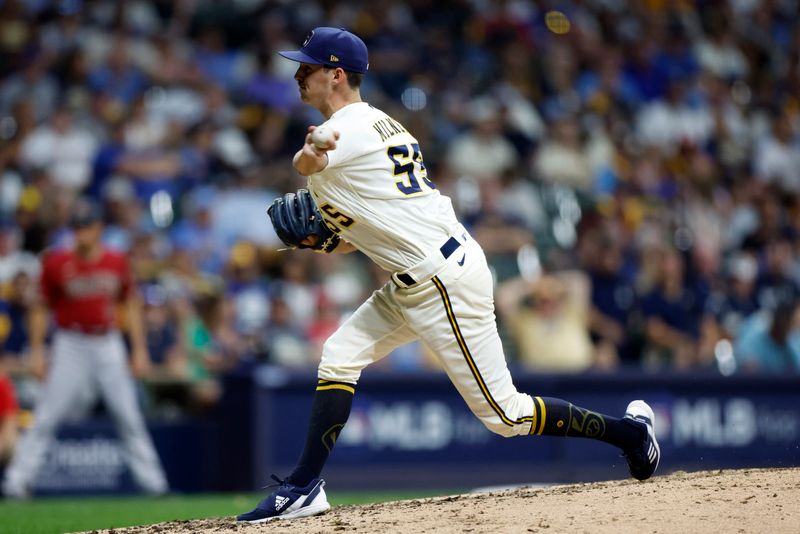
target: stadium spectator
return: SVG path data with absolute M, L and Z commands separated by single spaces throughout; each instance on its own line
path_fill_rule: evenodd
M 109 47 L 109 52 L 104 61 L 89 72 L 87 83 L 90 90 L 96 95 L 103 95 L 108 97 L 113 101 L 125 105 L 129 104 L 147 87 L 148 83 L 146 76 L 132 62 L 129 57 L 128 44 L 127 40 L 121 37 L 115 37 Z
M 706 36 L 697 43 L 695 53 L 698 63 L 702 69 L 720 78 L 728 80 L 742 78 L 748 73 L 749 67 L 744 55 L 737 45 L 735 37 L 731 31 L 723 26 L 724 22 L 719 19 L 713 19 L 712 26 Z
M 146 342 L 151 356 L 152 365 L 146 378 L 152 381 L 171 381 L 182 377 L 180 366 L 185 360 L 183 345 L 176 319 L 173 315 L 167 292 L 163 287 L 156 284 L 150 284 L 142 288 L 143 314 L 147 338 Z
M 103 188 L 102 197 L 107 223 L 104 230 L 103 241 L 107 246 L 118 251 L 127 252 L 132 248 L 133 242 L 138 234 L 147 230 L 149 226 L 149 222 L 143 215 L 142 203 L 136 198 L 133 186 L 128 179 L 120 176 L 110 178 Z
M 503 174 L 498 180 L 482 184 L 481 191 L 481 198 L 483 213 L 502 214 L 510 221 L 517 221 L 526 229 L 535 233 L 546 232 L 548 219 L 539 189 L 523 175 L 521 176 L 515 171 L 510 170 Z
M 178 304 L 170 300 L 165 288 L 157 284 L 147 284 L 142 287 L 143 317 L 146 330 L 146 340 L 152 363 L 148 372 L 143 378 L 143 386 L 146 414 L 150 416 L 171 417 L 194 409 L 195 405 L 191 392 L 191 385 L 187 371 L 187 359 L 182 336 L 179 315 L 175 310 Z
M 39 275 L 40 267 L 40 263 L 38 258 L 30 252 L 21 249 L 22 241 L 22 234 L 18 227 L 8 222 L 0 222 L 0 296 L 2 296 L 7 287 L 18 274 L 23 272 L 34 278 Z
M 522 277 L 507 281 L 497 289 L 497 308 L 510 329 L 518 348 L 520 362 L 528 369 L 539 371 L 560 372 L 573 372 L 586 370 L 594 364 L 594 348 L 590 338 L 588 324 L 589 282 L 585 274 L 576 271 L 546 274 L 532 282 Z
M 0 110 L 5 114 L 9 113 L 20 101 L 25 100 L 29 103 L 37 121 L 38 122 L 48 119 L 54 111 L 58 102 L 58 85 L 52 75 L 48 72 L 49 64 L 47 56 L 41 52 L 32 57 L 26 58 L 25 65 L 21 71 L 12 75 L 4 81 L 0 90 Z
M 794 256 L 793 241 L 787 237 L 776 237 L 768 242 L 763 250 L 760 258 L 761 266 L 756 282 L 756 297 L 761 308 L 771 310 L 775 308 L 782 302 L 797 300 L 800 293 L 795 271 L 796 261 Z
M 165 141 L 168 133 L 168 124 L 164 117 L 150 112 L 146 104 L 146 100 L 143 94 L 139 93 L 135 100 L 131 103 L 129 115 L 122 128 L 125 147 L 130 150 L 145 150 L 157 146 Z
M 245 86 L 244 92 L 248 100 L 259 103 L 284 115 L 288 114 L 299 102 L 294 80 L 276 73 L 272 55 L 264 53 L 259 55 L 257 68 L 255 73 Z
M 201 187 L 193 190 L 186 198 L 183 218 L 172 227 L 170 237 L 172 241 L 192 252 L 193 260 L 202 271 L 212 273 L 221 273 L 225 260 L 226 249 L 214 227 L 213 210 L 217 194 L 213 188 Z
M 163 191 L 171 197 L 172 203 L 193 186 L 199 183 L 207 177 L 211 139 L 209 125 L 204 122 L 188 127 L 174 121 L 164 143 L 142 150 L 126 150 L 117 162 L 115 172 L 132 178 L 137 197 L 144 202 L 150 202 L 153 195 Z
M 619 238 L 614 238 L 612 233 L 599 230 L 585 234 L 580 245 L 582 263 L 589 277 L 590 295 L 589 323 L 593 341 L 601 358 L 605 361 L 619 361 L 631 365 L 638 365 L 639 356 L 638 335 L 634 317 L 637 305 L 637 296 L 635 286 L 630 273 L 630 267 L 626 269 L 624 252 Z
M 27 370 L 27 362 L 23 359 L 28 346 L 27 315 L 36 296 L 35 279 L 30 273 L 21 270 L 12 278 L 4 292 L 6 298 L 0 298 L 0 335 L 3 339 L 0 343 L 0 360 L 2 360 L 7 371 L 12 374 L 24 374 Z
M 336 330 L 339 326 L 341 322 L 341 313 L 334 301 L 321 290 L 317 296 L 317 305 L 315 317 L 310 323 L 306 330 L 305 335 L 312 347 L 312 358 L 317 361 L 321 358 L 324 343 Z
M 756 259 L 746 253 L 741 253 L 730 259 L 727 271 L 726 283 L 712 291 L 707 302 L 702 325 L 701 342 L 699 350 L 700 358 L 705 361 L 709 361 L 713 355 L 719 341 L 724 340 L 733 341 L 738 336 L 744 323 L 755 313 L 759 310 L 756 289 L 756 280 L 758 269 Z
M 261 275 L 261 268 L 259 252 L 255 245 L 245 240 L 232 247 L 229 260 L 225 270 L 226 290 L 227 296 L 231 303 L 235 331 L 242 337 L 242 342 L 249 353 L 257 353 L 261 347 L 259 338 L 269 321 L 269 288 L 268 284 Z
M 227 48 L 224 34 L 219 27 L 210 26 L 201 30 L 197 38 L 197 45 L 195 49 L 194 60 L 197 66 L 207 79 L 219 84 L 227 90 L 238 88 L 248 77 L 252 76 L 253 66 L 249 58 L 240 50 Z
M 307 368 L 313 365 L 312 355 L 313 351 L 304 331 L 299 327 L 294 325 L 291 309 L 279 291 L 270 300 L 270 321 L 264 330 L 261 343 L 264 348 L 265 360 L 268 363 L 288 368 Z
M 591 166 L 582 146 L 579 126 L 575 118 L 563 112 L 554 111 L 549 127 L 548 136 L 538 150 L 534 163 L 536 176 L 545 182 L 565 186 L 584 192 L 590 192 L 593 188 L 593 176 Z
M 520 250 L 526 247 L 532 247 L 535 241 L 534 233 L 520 221 L 513 218 L 509 215 L 493 212 L 483 212 L 470 219 L 471 233 L 483 248 L 489 263 L 495 270 L 499 281 L 519 274 L 518 257 Z
M 476 181 L 495 180 L 516 165 L 518 157 L 513 145 L 503 136 L 503 125 L 500 105 L 491 97 L 479 97 L 469 103 L 467 112 L 471 127 L 466 132 L 454 139 L 447 152 L 447 164 L 456 176 L 469 178 Z
M 303 328 L 308 325 L 316 314 L 318 287 L 311 279 L 311 264 L 308 259 L 294 252 L 290 252 L 283 258 L 282 267 L 282 279 L 279 290 L 285 302 L 291 311 L 291 322 L 296 326 Z
M 228 319 L 230 304 L 223 295 L 213 290 L 199 296 L 195 303 L 196 315 L 189 317 L 183 325 L 183 332 L 186 354 L 185 374 L 190 384 L 190 397 L 194 407 L 199 410 L 206 410 L 218 401 L 222 393 L 219 378 L 221 374 L 234 368 L 238 363 L 243 348 L 241 340 Z
M 800 146 L 797 141 L 797 136 L 793 128 L 791 116 L 783 110 L 777 110 L 772 114 L 771 127 L 771 132 L 757 143 L 754 153 L 754 166 L 756 175 L 761 181 L 777 184 L 782 189 L 796 194 L 800 192 Z
M 80 190 L 90 183 L 91 175 L 91 164 L 97 149 L 97 139 L 87 130 L 75 124 L 74 117 L 68 109 L 60 107 L 48 122 L 34 129 L 22 144 L 19 157 L 21 163 L 29 168 L 44 170 L 57 186 Z
M 28 324 L 29 314 L 37 295 L 36 284 L 38 273 L 34 276 L 22 269 L 14 276 L 5 289 L 5 300 L 0 296 L 0 374 L 5 372 L 13 382 L 13 387 L 19 407 L 24 410 L 32 410 L 40 388 L 39 382 L 33 377 L 29 356 L 29 339 Z
M 668 82 L 665 100 L 655 100 L 645 105 L 637 115 L 637 128 L 639 137 L 644 143 L 655 146 L 663 147 L 667 156 L 672 156 L 683 142 L 697 146 L 705 145 L 710 138 L 713 128 L 713 118 L 707 106 L 702 103 L 692 101 L 688 80 L 675 77 Z
M 623 57 L 619 49 L 610 47 L 597 54 L 600 62 L 596 69 L 586 69 L 577 79 L 576 86 L 584 106 L 601 113 L 616 104 L 627 107 L 634 107 L 640 105 L 643 98 L 639 88 L 630 74 L 623 69 Z
M 793 302 L 779 304 L 773 311 L 762 310 L 750 316 L 743 324 L 735 341 L 734 352 L 740 370 L 744 372 L 756 372 L 783 373 L 800 371 L 800 304 Z
M 657 272 L 653 289 L 641 297 L 640 305 L 644 323 L 645 348 L 644 363 L 649 366 L 667 366 L 679 369 L 687 369 L 696 363 L 701 320 L 705 304 L 705 299 L 703 294 L 687 282 L 685 260 L 677 250 L 670 248 L 662 248 L 649 252 L 656 255 Z

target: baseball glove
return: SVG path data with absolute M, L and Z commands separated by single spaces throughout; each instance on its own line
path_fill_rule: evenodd
M 274 228 L 279 238 L 290 248 L 309 248 L 316 251 L 328 253 L 334 250 L 340 241 L 340 237 L 328 227 L 310 193 L 307 189 L 300 189 L 295 193 L 288 193 L 276 199 L 267 211 Z M 318 237 L 312 246 L 301 242 L 312 235 Z

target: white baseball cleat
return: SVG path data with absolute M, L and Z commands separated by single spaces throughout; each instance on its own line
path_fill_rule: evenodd
M 628 404 L 624 418 L 645 430 L 642 442 L 639 446 L 623 452 L 628 464 L 631 475 L 638 480 L 646 480 L 651 477 L 656 470 L 660 460 L 660 449 L 654 432 L 654 414 L 652 408 L 642 400 L 635 400 Z

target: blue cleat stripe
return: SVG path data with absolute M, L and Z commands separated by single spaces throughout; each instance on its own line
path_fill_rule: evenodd
M 311 504 L 318 494 L 319 494 L 323 484 L 320 479 L 311 492 L 309 492 L 308 496 L 303 504 L 300 508 L 306 507 Z

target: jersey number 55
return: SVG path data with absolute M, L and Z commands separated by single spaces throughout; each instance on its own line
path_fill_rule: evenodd
M 394 164 L 394 177 L 401 177 L 405 175 L 407 179 L 400 179 L 395 183 L 399 191 L 406 195 L 410 195 L 422 192 L 422 188 L 420 184 L 419 179 L 421 178 L 425 185 L 432 189 L 436 188 L 434 184 L 427 179 L 427 173 L 420 148 L 418 143 L 392 146 L 387 149 L 387 155 Z

